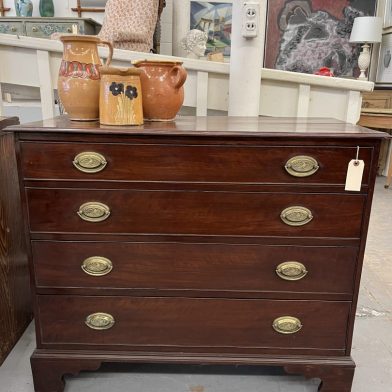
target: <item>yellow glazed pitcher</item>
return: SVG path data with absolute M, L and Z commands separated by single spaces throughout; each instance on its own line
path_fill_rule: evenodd
M 141 71 L 135 68 L 122 69 L 111 67 L 101 67 L 100 111 L 100 123 L 107 125 L 143 125 L 142 91 L 140 76 Z

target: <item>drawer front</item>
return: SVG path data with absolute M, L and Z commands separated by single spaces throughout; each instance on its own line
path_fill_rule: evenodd
M 359 238 L 364 204 L 366 196 L 349 194 L 344 195 L 219 192 L 108 190 L 42 189 L 29 188 L 27 193 L 30 223 L 30 228 L 34 232 L 95 233 L 128 233 L 210 235 L 284 236 L 294 236 Z M 285 223 L 289 218 L 291 222 Z
M 341 350 L 345 348 L 346 332 L 350 306 L 348 302 L 248 300 L 174 298 L 96 297 L 56 296 L 45 295 L 37 297 L 38 307 L 38 315 L 43 345 L 59 344 L 89 345 L 90 349 L 97 345 L 112 345 L 119 349 L 123 346 L 165 347 L 172 350 L 190 347 L 231 347 L 235 351 L 245 348 L 280 348 L 285 351 L 307 348 L 317 349 Z M 283 316 L 290 316 L 282 324 L 279 319 Z
M 30 22 L 26 22 L 26 35 L 31 37 L 44 38 L 49 38 L 54 33 L 72 33 L 72 23 L 48 23 L 36 22 L 38 23 Z
M 11 21 L 9 22 L 0 22 L 0 33 L 5 34 L 24 35 L 23 23 L 21 22 Z
M 114 180 L 131 181 L 215 182 L 220 183 L 232 182 L 243 183 L 270 183 L 345 184 L 348 164 L 356 155 L 356 148 L 316 147 L 255 146 L 247 147 L 206 145 L 202 146 L 188 145 L 124 145 L 43 143 L 21 142 L 23 174 L 25 178 L 42 179 Z M 363 179 L 363 186 L 368 184 L 372 152 L 372 148 L 361 148 L 359 157 L 365 161 L 365 171 Z M 103 157 L 105 164 L 99 163 Z M 313 164 L 320 168 L 314 168 Z
M 357 248 L 242 245 L 174 243 L 134 243 L 66 242 L 32 241 L 32 246 L 37 287 L 76 288 L 120 288 L 168 291 L 173 290 L 214 292 L 216 297 L 221 292 L 231 291 L 249 293 L 275 292 L 298 293 L 329 293 L 352 294 L 353 278 L 356 264 Z

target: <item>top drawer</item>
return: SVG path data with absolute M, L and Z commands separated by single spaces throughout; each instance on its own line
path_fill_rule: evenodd
M 26 35 L 28 36 L 40 38 L 48 38 L 54 33 L 72 33 L 72 23 L 67 23 L 49 22 L 51 23 L 43 22 L 26 22 Z
M 0 33 L 5 34 L 24 35 L 23 22 L 11 21 L 2 21 L 0 24 Z
M 95 181 L 100 180 L 186 182 L 239 183 L 269 183 L 280 184 L 295 183 L 340 185 L 345 183 L 348 164 L 356 155 L 356 146 L 344 147 L 260 146 L 198 145 L 139 144 L 106 144 L 21 142 L 21 156 L 24 179 L 39 179 Z M 365 162 L 365 171 L 362 185 L 368 185 L 372 154 L 372 148 L 360 148 L 360 156 Z

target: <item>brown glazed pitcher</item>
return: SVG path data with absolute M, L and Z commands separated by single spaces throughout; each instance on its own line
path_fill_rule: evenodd
M 139 68 L 142 72 L 141 77 L 143 97 L 143 105 L 144 119 L 152 121 L 168 121 L 173 120 L 183 104 L 184 98 L 184 90 L 183 86 L 187 77 L 187 72 L 182 66 L 182 62 L 166 61 L 154 61 L 142 60 L 134 63 L 135 67 Z
M 91 121 L 98 120 L 99 116 L 100 71 L 102 64 L 98 52 L 98 45 L 103 44 L 109 46 L 109 56 L 105 65 L 110 65 L 113 54 L 113 48 L 111 43 L 101 40 L 95 36 L 73 35 L 65 35 L 60 38 L 64 46 L 63 58 L 59 72 L 58 85 L 58 91 L 59 97 L 70 119 L 76 121 Z

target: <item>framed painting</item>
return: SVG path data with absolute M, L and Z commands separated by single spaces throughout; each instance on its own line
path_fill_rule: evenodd
M 330 67 L 334 72 L 335 76 L 355 77 L 359 75 L 359 70 L 357 64 L 360 51 L 360 45 L 354 45 L 349 43 L 350 36 L 354 19 L 359 16 L 373 16 L 376 12 L 376 0 L 269 0 L 268 6 L 265 58 L 265 67 L 290 71 L 308 73 L 314 73 L 322 67 Z
M 206 54 L 213 53 L 222 53 L 226 57 L 230 56 L 232 23 L 232 1 L 190 1 L 190 30 L 197 29 L 204 31 L 208 37 Z
M 388 33 L 383 36 L 382 42 L 380 46 L 379 60 L 376 79 L 376 83 L 386 85 L 392 85 L 392 33 Z
M 385 0 L 385 4 L 384 23 L 384 28 L 388 28 L 392 26 L 392 0 Z

